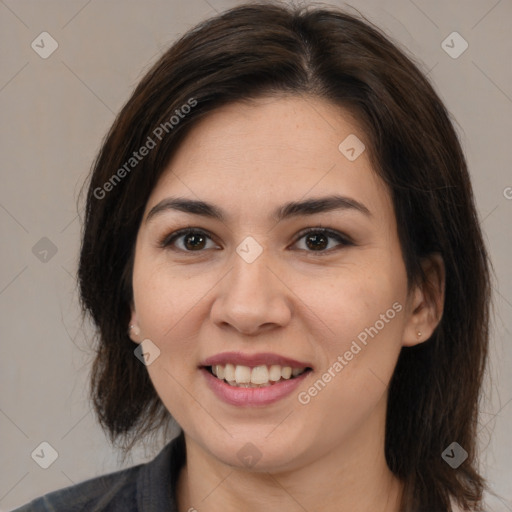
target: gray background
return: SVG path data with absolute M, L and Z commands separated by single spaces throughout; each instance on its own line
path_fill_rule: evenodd
M 0 76 L 1 144 L 0 230 L 1 235 L 0 320 L 2 347 L 0 413 L 1 448 L 0 511 L 10 510 L 43 493 L 152 458 L 159 449 L 139 450 L 122 466 L 96 423 L 86 396 L 91 351 L 88 343 L 91 327 L 81 324 L 74 278 L 79 247 L 80 221 L 76 208 L 78 194 L 102 139 L 116 115 L 145 71 L 176 38 L 201 20 L 242 2 L 222 0 L 52 1 L 1 0 L 0 5 L 1 72 Z M 439 1 L 416 0 L 354 1 L 349 2 L 406 48 L 425 69 L 455 120 L 470 166 L 478 208 L 495 269 L 494 297 L 495 305 L 490 372 L 480 429 L 482 444 L 486 449 L 482 459 L 485 473 L 501 499 L 489 499 L 493 510 L 512 511 L 512 344 L 512 277 L 509 254 L 512 212 L 511 138 L 512 100 L 512 0 L 463 0 Z M 48 469 L 42 469 L 30 455 L 45 440 L 58 451 L 58 457 Z M 441 46 L 444 40 L 455 30 L 469 43 L 467 50 L 454 60 Z M 45 30 L 58 42 L 58 49 L 45 60 L 30 45 Z M 449 44 L 460 50 L 460 40 Z M 343 2 L 325 2 L 345 6 Z

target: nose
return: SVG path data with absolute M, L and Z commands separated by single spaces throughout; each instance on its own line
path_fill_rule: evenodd
M 285 326 L 289 323 L 292 316 L 292 294 L 290 290 L 278 275 L 278 268 L 266 256 L 265 251 L 253 262 L 249 263 L 235 253 L 233 259 L 233 266 L 231 270 L 219 284 L 218 293 L 211 310 L 211 320 L 222 329 L 231 328 L 245 335 L 256 335 L 261 332 Z

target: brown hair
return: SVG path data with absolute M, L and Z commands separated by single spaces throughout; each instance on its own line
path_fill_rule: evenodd
M 330 7 L 290 7 L 267 2 L 242 5 L 197 25 L 174 44 L 147 73 L 117 117 L 94 164 L 88 194 L 79 268 L 81 297 L 84 310 L 90 313 L 99 331 L 97 353 L 91 376 L 91 394 L 97 416 L 113 442 L 132 439 L 125 448 L 164 425 L 171 417 L 154 390 L 144 365 L 133 354 L 135 346 L 127 334 L 132 296 L 131 279 L 135 240 L 147 200 L 170 158 L 193 125 L 206 114 L 228 103 L 268 95 L 290 94 L 319 97 L 345 108 L 355 115 L 368 139 L 368 150 L 374 168 L 390 189 L 409 283 L 424 283 L 421 259 L 432 252 L 441 253 L 446 268 L 445 301 L 442 319 L 431 339 L 412 348 L 402 349 L 389 389 L 385 450 L 389 467 L 405 484 L 402 511 L 451 511 L 451 497 L 466 509 L 480 510 L 484 484 L 476 466 L 476 432 L 479 395 L 488 351 L 489 265 L 477 217 L 464 155 L 444 105 L 418 67 L 371 23 Z M 468 459 L 455 471 L 440 456 L 454 440 L 468 452 Z M 132 161 L 134 151 L 149 143 L 149 136 L 157 145 L 138 161 Z M 162 135 L 157 144 L 155 131 L 159 126 Z

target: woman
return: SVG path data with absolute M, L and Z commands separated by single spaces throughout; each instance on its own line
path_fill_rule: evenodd
M 100 424 L 127 452 L 135 442 L 177 421 L 181 432 L 153 461 L 54 492 L 18 510 L 291 511 L 424 511 L 481 510 L 485 483 L 476 466 L 477 405 L 487 355 L 489 286 L 488 264 L 464 157 L 445 108 L 420 70 L 371 24 L 331 8 L 294 8 L 266 3 L 239 6 L 199 25 L 176 42 L 144 77 L 114 123 L 95 162 L 89 187 L 79 270 L 82 303 L 99 329 L 98 352 L 93 368 L 91 393 Z

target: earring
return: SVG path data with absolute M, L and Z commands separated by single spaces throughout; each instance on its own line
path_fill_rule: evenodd
M 135 336 L 139 336 L 140 334 L 140 328 L 137 326 L 133 324 L 130 324 L 129 327 L 129 333 L 133 334 Z
M 423 336 L 422 335 L 422 334 L 419 330 L 417 333 L 418 338 L 419 337 Z

